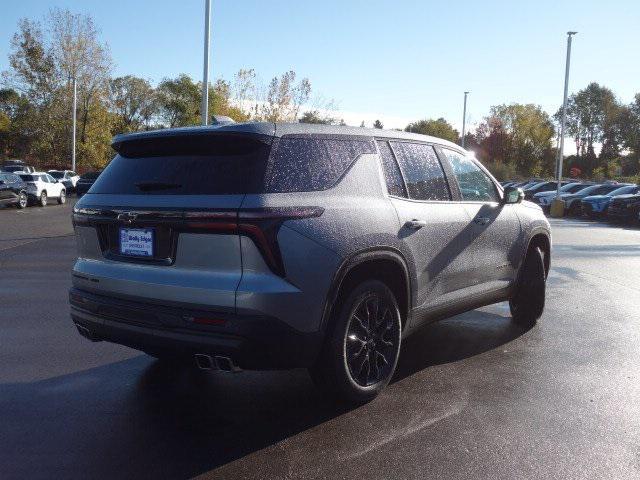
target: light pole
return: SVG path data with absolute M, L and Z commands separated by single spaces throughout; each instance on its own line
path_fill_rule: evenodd
M 563 163 L 564 135 L 566 119 L 566 112 L 568 93 L 568 88 L 570 65 L 570 60 L 572 40 L 572 36 L 579 32 L 569 31 L 567 34 L 567 47 L 565 73 L 563 103 L 561 119 L 559 148 L 557 160 L 557 188 L 556 197 L 552 206 L 552 216 L 562 216 L 564 213 L 564 203 L 560 197 L 560 193 L 562 177 Z
M 201 122 L 205 127 L 208 123 L 208 96 L 209 74 L 209 54 L 210 32 L 210 18 L 211 0 L 205 0 L 205 21 L 204 44 L 204 58 L 202 90 L 201 118 Z
M 73 75 L 72 80 L 73 95 L 72 108 L 72 166 L 71 168 L 74 173 L 76 169 L 76 122 L 77 100 L 77 86 L 76 77 Z
M 465 146 L 465 142 L 466 120 L 467 98 L 467 97 L 470 92 L 465 90 L 464 95 L 463 118 L 462 134 L 461 145 L 463 149 Z

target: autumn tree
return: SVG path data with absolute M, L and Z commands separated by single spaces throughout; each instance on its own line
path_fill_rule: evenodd
M 490 113 L 478 127 L 476 133 L 476 141 L 479 146 L 478 157 L 483 161 L 512 165 L 515 171 L 523 175 L 553 174 L 553 159 L 554 155 L 553 142 L 555 131 L 553 124 L 549 115 L 538 106 L 531 104 L 511 104 L 491 107 Z

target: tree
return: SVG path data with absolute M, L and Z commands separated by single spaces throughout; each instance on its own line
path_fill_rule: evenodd
M 590 173 L 597 167 L 618 156 L 622 141 L 621 130 L 622 108 L 611 90 L 594 82 L 569 97 L 567 105 L 566 130 L 567 134 L 574 138 L 577 154 L 577 162 L 584 171 Z M 602 143 L 600 162 L 597 161 L 595 150 L 595 143 Z M 554 116 L 559 123 L 562 113 L 562 108 Z
M 182 74 L 174 79 L 165 79 L 157 86 L 157 98 L 159 110 L 159 116 L 161 121 L 165 126 L 170 128 L 182 126 L 196 125 L 200 123 L 200 109 L 201 93 L 198 85 L 187 74 Z
M 630 152 L 628 159 L 623 165 L 623 174 L 628 175 L 632 175 L 640 173 L 640 93 L 637 93 L 634 98 L 634 101 L 622 109 L 620 116 L 621 132 L 623 147 Z
M 151 124 L 152 118 L 157 115 L 158 107 L 155 91 L 148 81 L 138 77 L 128 75 L 109 80 L 109 105 L 112 112 L 115 116 L 114 127 L 113 133 L 135 132 L 144 128 L 149 129 Z
M 490 114 L 479 126 L 476 132 L 476 139 L 479 149 L 476 153 L 482 161 L 509 164 L 513 166 L 517 172 L 523 175 L 530 175 L 553 174 L 553 159 L 554 153 L 552 145 L 555 131 L 550 116 L 538 106 L 531 104 L 511 104 L 491 107 Z
M 383 123 L 379 120 L 375 120 L 373 127 L 378 129 L 382 129 L 384 128 Z
M 436 120 L 431 119 L 427 120 L 422 120 L 411 123 L 405 128 L 405 131 L 415 133 L 432 136 L 448 140 L 455 143 L 459 143 L 459 133 L 443 118 L 439 118 Z
M 295 71 L 287 71 L 279 77 L 274 77 L 268 85 L 266 100 L 263 102 L 260 115 L 263 120 L 274 122 L 283 121 L 297 121 L 300 108 L 308 101 L 311 91 L 311 85 L 308 79 L 304 77 L 299 83 L 295 83 L 296 75 Z
M 300 123 L 317 124 L 322 124 L 331 125 L 336 124 L 336 119 L 326 115 L 322 115 L 316 110 L 312 111 L 305 111 L 299 120 Z
M 21 119 L 19 123 L 30 139 L 28 144 L 23 142 L 24 153 L 43 166 L 69 166 L 71 154 L 71 111 L 72 99 L 71 78 L 77 79 L 78 103 L 78 134 L 77 157 L 79 165 L 100 165 L 105 163 L 110 155 L 110 118 L 106 113 L 105 103 L 108 76 L 111 66 L 111 60 L 107 47 L 98 39 L 98 32 L 90 16 L 71 14 L 68 10 L 54 9 L 44 19 L 46 29 L 40 23 L 24 19 L 20 21 L 17 33 L 13 36 L 9 61 L 12 70 L 3 73 L 4 82 L 19 93 L 28 106 L 21 109 Z

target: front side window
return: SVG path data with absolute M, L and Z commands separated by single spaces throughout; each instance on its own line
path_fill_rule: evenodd
M 380 152 L 383 170 L 388 193 L 391 195 L 399 197 L 407 197 L 403 180 L 397 163 L 394 157 L 390 147 L 387 141 L 377 141 Z
M 493 182 L 485 172 L 477 166 L 473 160 L 455 151 L 444 148 L 442 149 L 450 163 L 454 174 L 459 184 L 461 195 L 463 200 L 468 201 L 495 202 L 499 201 L 498 193 Z
M 451 199 L 449 190 L 442 167 L 432 146 L 425 144 L 406 142 L 391 142 L 392 149 L 396 156 L 407 186 L 409 198 L 419 200 L 446 201 Z

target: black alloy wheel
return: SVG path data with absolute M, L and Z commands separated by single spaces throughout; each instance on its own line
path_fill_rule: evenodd
M 345 356 L 350 375 L 357 384 L 365 387 L 378 383 L 388 377 L 399 349 L 399 325 L 393 316 L 394 307 L 383 297 L 375 293 L 371 293 L 360 301 L 352 310 L 344 341 Z

